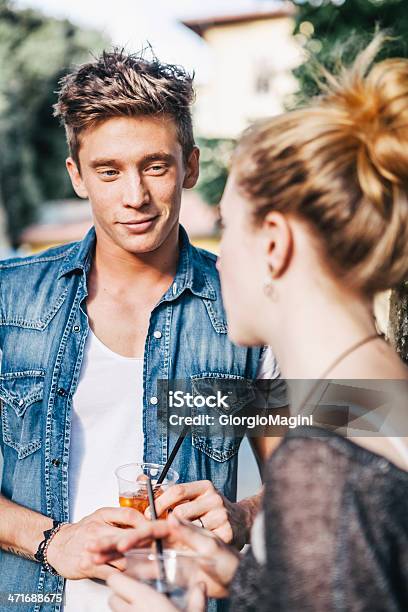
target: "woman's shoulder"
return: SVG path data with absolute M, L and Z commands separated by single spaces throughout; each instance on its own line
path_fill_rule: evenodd
M 299 481 L 313 481 L 318 477 L 322 487 L 326 481 L 327 486 L 338 486 L 342 480 L 363 487 L 366 482 L 369 487 L 373 477 L 379 478 L 384 477 L 385 484 L 397 480 L 408 489 L 408 472 L 398 467 L 382 455 L 372 451 L 330 430 L 312 426 L 300 426 L 289 431 L 283 439 L 280 445 L 270 458 L 265 470 L 265 480 L 286 480 L 287 484 Z
M 279 531 L 284 524 L 286 531 L 308 538 L 311 542 L 323 532 L 335 542 L 339 530 L 356 534 L 375 525 L 380 540 L 386 538 L 385 534 L 392 531 L 402 541 L 408 542 L 408 473 L 398 468 L 382 456 L 374 453 L 333 432 L 313 427 L 301 427 L 293 430 L 285 436 L 280 446 L 269 459 L 264 476 L 265 490 L 263 507 L 267 526 L 267 542 L 271 542 L 275 537 L 272 532 Z M 363 527 L 360 519 L 363 514 L 365 518 Z

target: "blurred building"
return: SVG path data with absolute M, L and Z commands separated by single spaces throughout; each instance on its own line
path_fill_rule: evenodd
M 294 27 L 294 7 L 291 2 L 273 6 L 266 2 L 264 6 L 254 12 L 231 13 L 227 15 L 185 20 L 182 23 L 204 39 L 207 43 L 212 53 L 211 77 L 208 83 L 198 87 L 195 117 L 195 126 L 198 134 L 207 138 L 236 138 L 249 123 L 260 118 L 277 114 L 284 110 L 285 100 L 297 90 L 297 82 L 290 71 L 301 62 L 301 51 L 292 34 Z
M 23 249 L 27 251 L 40 251 L 55 245 L 68 243 L 82 239 L 85 235 L 92 225 L 92 220 L 89 201 L 74 199 L 58 200 L 46 202 L 41 207 L 40 218 L 38 222 L 26 228 L 21 235 L 21 244 Z

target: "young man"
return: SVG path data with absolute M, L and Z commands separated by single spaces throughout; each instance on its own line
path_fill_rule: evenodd
M 192 247 L 178 221 L 182 189 L 194 187 L 198 176 L 199 154 L 193 139 L 190 109 L 193 94 L 191 77 L 180 68 L 115 52 L 83 66 L 63 80 L 55 113 L 65 125 L 70 152 L 66 165 L 77 195 L 90 200 L 95 225 L 82 242 L 60 247 L 32 257 L 2 262 L 0 267 L 1 431 L 0 440 L 4 461 L 0 506 L 0 593 L 32 593 L 31 606 L 21 605 L 21 610 L 61 610 L 60 597 L 67 579 L 65 612 L 105 611 L 105 588 L 90 579 L 104 579 L 116 568 L 89 564 L 86 548 L 90 541 L 146 519 L 135 510 L 118 507 L 114 470 L 118 465 L 134 461 L 164 463 L 176 439 L 158 416 L 158 379 L 255 379 L 261 351 L 235 347 L 228 339 L 214 255 Z M 182 502 L 177 511 L 240 547 L 246 542 L 259 497 L 235 503 L 239 439 L 186 437 L 174 463 L 182 483 L 163 495 L 160 509 Z M 259 440 L 257 446 L 261 461 L 270 449 L 271 441 Z M 268 376 L 280 376 L 272 355 Z M 283 385 L 277 380 L 277 398 Z

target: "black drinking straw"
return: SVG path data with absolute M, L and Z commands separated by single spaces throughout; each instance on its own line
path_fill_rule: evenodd
M 169 597 L 167 586 L 167 581 L 164 562 L 163 551 L 163 544 L 161 538 L 155 538 L 156 548 L 158 559 L 159 573 L 158 588 L 159 592 L 166 594 Z M 153 520 L 157 520 L 157 514 L 156 510 L 154 497 L 152 483 L 150 477 L 148 477 L 147 482 L 147 487 L 150 509 L 151 515 Z
M 158 485 L 162 484 L 170 468 L 179 449 L 183 441 L 186 436 L 190 426 L 189 425 L 185 425 L 182 430 L 172 451 L 158 479 L 156 484 Z

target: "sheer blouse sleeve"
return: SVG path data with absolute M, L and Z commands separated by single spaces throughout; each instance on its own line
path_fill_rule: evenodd
M 315 612 L 346 611 L 386 611 L 408 609 L 408 475 L 395 468 L 385 460 L 337 436 L 331 437 L 290 438 L 284 442 L 268 463 L 265 475 L 266 484 L 264 497 L 266 564 L 258 567 L 257 612 L 264 610 Z M 249 556 L 240 567 L 242 585 L 255 561 L 253 556 Z M 400 485 L 405 486 L 405 496 L 395 490 L 399 472 L 401 476 Z M 245 585 L 247 592 L 251 591 L 250 585 Z M 238 574 L 234 584 L 240 583 Z

